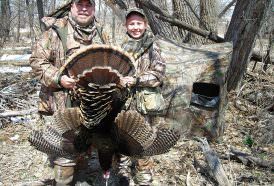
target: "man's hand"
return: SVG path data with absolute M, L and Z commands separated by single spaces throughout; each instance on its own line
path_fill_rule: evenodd
M 130 87 L 136 84 L 136 79 L 135 78 L 130 76 L 125 76 L 127 77 L 122 77 L 120 80 L 120 84 L 124 87 L 128 87 L 126 86 Z
M 76 84 L 75 80 L 71 78 L 66 75 L 62 75 L 61 78 L 60 82 L 61 86 L 67 89 L 72 89 L 74 88 Z

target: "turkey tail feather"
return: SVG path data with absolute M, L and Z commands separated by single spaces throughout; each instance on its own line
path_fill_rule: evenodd
M 30 143 L 36 148 L 41 151 L 45 153 L 56 155 L 64 156 L 65 155 L 74 154 L 75 150 L 73 142 L 75 137 L 74 133 L 81 124 L 80 119 L 80 115 L 79 108 L 66 108 L 68 109 L 58 111 L 54 114 L 53 119 L 51 125 L 46 125 L 43 131 L 34 131 L 30 134 L 29 139 Z
M 112 83 L 119 84 L 120 80 L 120 78 L 123 76 L 116 70 L 114 70 L 110 67 L 106 67 L 96 66 L 86 70 L 83 73 L 78 75 L 77 83 L 78 84 L 83 87 L 87 87 L 89 83 L 93 83 L 99 85 L 104 85 Z
M 33 146 L 38 150 L 45 153 L 54 155 L 59 156 L 68 156 L 70 153 L 66 151 L 61 147 L 56 145 L 52 145 L 52 143 L 48 142 L 44 137 L 44 136 L 43 132 L 39 131 L 32 131 L 28 139 L 32 146 Z
M 119 150 L 126 155 L 139 157 L 142 156 L 151 156 L 165 153 L 169 151 L 169 149 L 173 147 L 180 138 L 179 132 L 175 130 L 167 128 L 153 128 L 147 123 L 142 115 L 136 111 L 131 110 L 129 111 L 123 111 L 116 117 L 115 122 L 117 127 L 117 131 L 118 140 L 120 144 L 119 146 Z
M 136 154 L 143 152 L 147 147 L 151 145 L 154 140 L 155 136 L 152 129 L 148 123 L 146 123 L 144 117 L 137 112 L 135 111 L 122 111 L 116 118 L 115 123 L 117 127 L 117 131 L 120 144 L 121 150 L 125 152 L 129 155 Z
M 58 134 L 62 135 L 68 131 L 71 130 L 75 130 L 81 125 L 80 116 L 80 112 L 79 108 L 75 108 L 67 108 L 63 110 L 58 110 L 54 115 L 53 123 L 54 123 L 53 127 Z
M 95 68 L 90 71 L 86 71 L 83 75 L 79 76 L 80 83 L 84 81 L 88 83 L 83 87 L 79 88 L 80 102 L 80 108 L 81 116 L 83 120 L 83 125 L 90 129 L 100 124 L 101 121 L 112 111 L 113 107 L 113 101 L 118 99 L 115 96 L 118 90 L 117 83 L 119 83 L 121 75 L 113 71 L 111 71 L 107 67 L 103 68 Z M 97 70 L 100 70 L 101 73 L 105 71 L 105 75 L 110 77 L 102 77 L 102 75 L 97 74 Z M 97 84 L 100 78 L 103 78 L 104 83 L 108 83 L 103 85 Z M 111 81 L 115 78 L 115 83 Z M 96 77 L 98 79 L 95 81 Z
M 176 143 L 179 139 L 180 137 L 179 133 L 168 129 L 162 128 L 157 131 L 157 136 L 154 142 L 144 151 L 143 156 L 149 156 L 162 154 L 168 152 L 170 148 L 172 148 Z
M 96 44 L 89 47 L 80 50 L 75 53 L 68 58 L 67 63 L 63 67 L 69 71 L 72 75 L 76 77 L 79 75 L 83 75 L 87 69 L 90 69 L 98 67 L 104 68 L 109 67 L 114 70 L 115 70 L 124 76 L 126 75 L 130 75 L 134 74 L 135 69 L 133 63 L 134 59 L 128 54 L 119 48 L 113 46 L 105 45 L 96 45 Z M 97 71 L 101 76 L 88 76 L 94 80 L 98 83 L 104 83 L 106 79 L 102 78 L 97 80 L 97 77 L 101 77 L 103 72 Z M 115 80 L 115 78 L 112 79 Z

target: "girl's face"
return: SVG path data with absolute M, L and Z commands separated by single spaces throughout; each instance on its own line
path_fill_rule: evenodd
M 138 39 L 143 36 L 143 35 L 147 28 L 147 23 L 145 19 L 141 16 L 137 14 L 131 14 L 126 20 L 126 25 L 127 31 L 130 36 L 135 39 Z

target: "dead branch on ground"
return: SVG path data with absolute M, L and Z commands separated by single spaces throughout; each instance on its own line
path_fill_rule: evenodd
M 38 109 L 37 108 L 33 108 L 33 109 L 24 110 L 16 111 L 7 111 L 0 113 L 0 118 L 8 117 L 21 116 L 32 114 L 39 112 L 38 111 Z
M 212 173 L 210 174 L 213 175 L 215 180 L 217 181 L 218 185 L 227 186 L 228 186 L 232 185 L 228 179 L 226 175 L 222 165 L 216 153 L 210 147 L 206 139 L 199 138 L 195 138 L 196 141 L 200 142 L 200 147 L 201 147 L 207 162 L 209 168 L 208 171 Z
M 257 166 L 262 168 L 266 168 L 272 170 L 273 172 L 274 168 L 274 162 L 272 161 L 263 160 L 259 158 L 253 156 L 247 153 L 241 151 L 231 146 L 230 151 L 226 156 L 221 157 L 222 159 L 226 159 L 235 160 L 242 163 L 247 166 Z

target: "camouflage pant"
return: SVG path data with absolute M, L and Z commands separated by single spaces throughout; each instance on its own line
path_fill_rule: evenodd
M 61 157 L 60 158 L 56 158 L 56 159 L 54 162 L 54 178 L 57 186 L 58 185 L 68 185 L 72 184 L 76 163 L 74 159 L 70 159 Z
M 138 159 L 136 162 L 135 169 L 135 175 L 134 180 L 136 184 L 141 185 L 151 185 L 152 181 L 153 181 L 152 176 L 153 161 L 152 158 L 146 158 L 142 159 Z
M 152 174 L 153 162 L 152 158 L 148 158 L 138 159 L 132 160 L 135 161 L 133 168 L 133 171 L 131 170 L 132 166 L 132 161 L 129 157 L 122 155 L 120 155 L 120 158 L 118 164 L 118 176 L 123 179 L 127 178 L 129 180 L 131 177 L 133 172 L 134 177 L 133 179 L 136 185 L 151 185 L 152 181 Z

